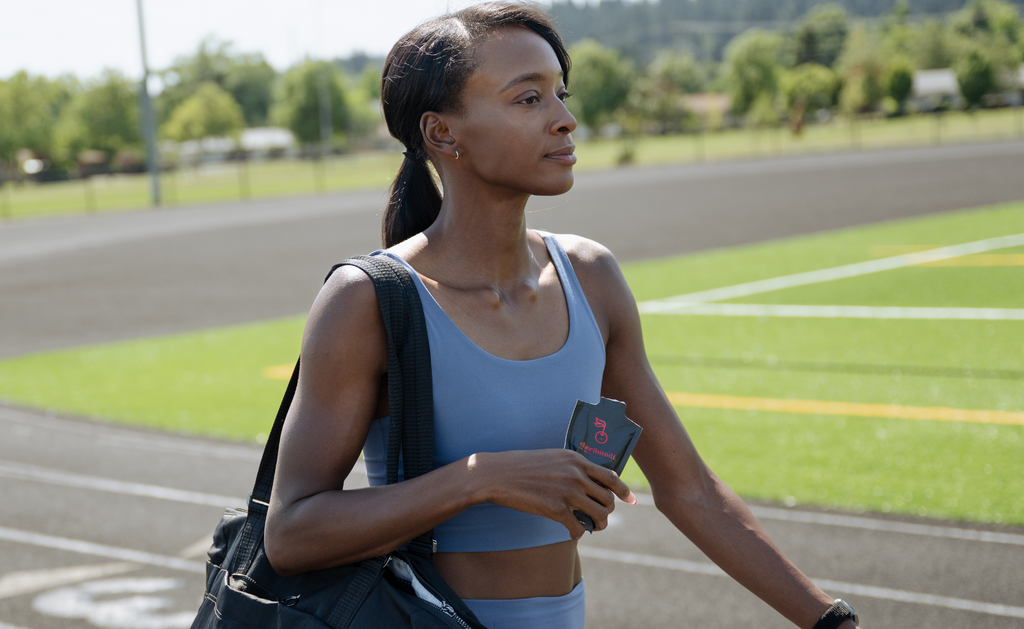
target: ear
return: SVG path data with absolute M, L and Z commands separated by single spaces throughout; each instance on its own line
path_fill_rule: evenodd
M 453 136 L 446 116 L 436 112 L 426 112 L 421 116 L 420 127 L 425 147 L 430 151 L 455 158 L 456 140 Z

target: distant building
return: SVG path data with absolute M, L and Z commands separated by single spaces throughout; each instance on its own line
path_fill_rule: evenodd
M 960 89 L 955 72 L 951 69 L 935 69 L 931 70 L 919 70 L 914 72 L 912 96 L 916 98 L 943 97 L 960 96 Z
M 297 147 L 297 142 L 291 131 L 278 127 L 246 128 L 240 135 L 239 144 L 242 150 L 253 153 L 260 153 L 283 152 Z
M 171 163 L 194 164 L 216 162 L 242 158 L 253 159 L 273 158 L 293 154 L 296 150 L 298 145 L 292 132 L 284 128 L 272 127 L 245 128 L 239 135 L 237 139 L 229 137 L 207 137 L 200 140 L 192 140 L 179 143 L 168 140 L 161 143 L 160 150 L 166 162 Z
M 729 95 L 722 93 L 710 93 L 705 93 L 687 94 L 682 96 L 682 104 L 685 109 L 699 115 L 706 116 L 714 114 L 723 115 L 730 111 L 732 105 L 732 101 Z
M 958 81 L 955 72 L 951 69 L 918 70 L 913 73 L 913 85 L 911 95 L 911 101 L 918 111 L 933 111 L 945 103 L 948 108 L 960 108 L 963 102 Z

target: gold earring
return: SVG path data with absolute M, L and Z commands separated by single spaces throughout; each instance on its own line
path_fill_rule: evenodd
M 457 149 L 456 152 L 455 159 L 458 160 L 459 158 L 459 153 Z

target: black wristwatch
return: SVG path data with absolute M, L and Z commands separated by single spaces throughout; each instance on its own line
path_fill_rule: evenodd
M 812 629 L 835 629 L 848 619 L 852 619 L 855 624 L 859 624 L 859 619 L 854 609 L 846 602 L 840 599 L 835 599 L 833 605 L 827 609 L 825 613 L 821 616 Z

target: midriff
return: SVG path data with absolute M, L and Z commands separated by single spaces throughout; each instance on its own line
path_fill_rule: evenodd
M 505 551 L 460 553 L 438 553 L 434 558 L 434 564 L 439 573 L 462 599 L 511 599 L 541 597 L 554 597 L 566 595 L 582 580 L 582 571 L 575 541 L 570 541 L 530 548 Z

